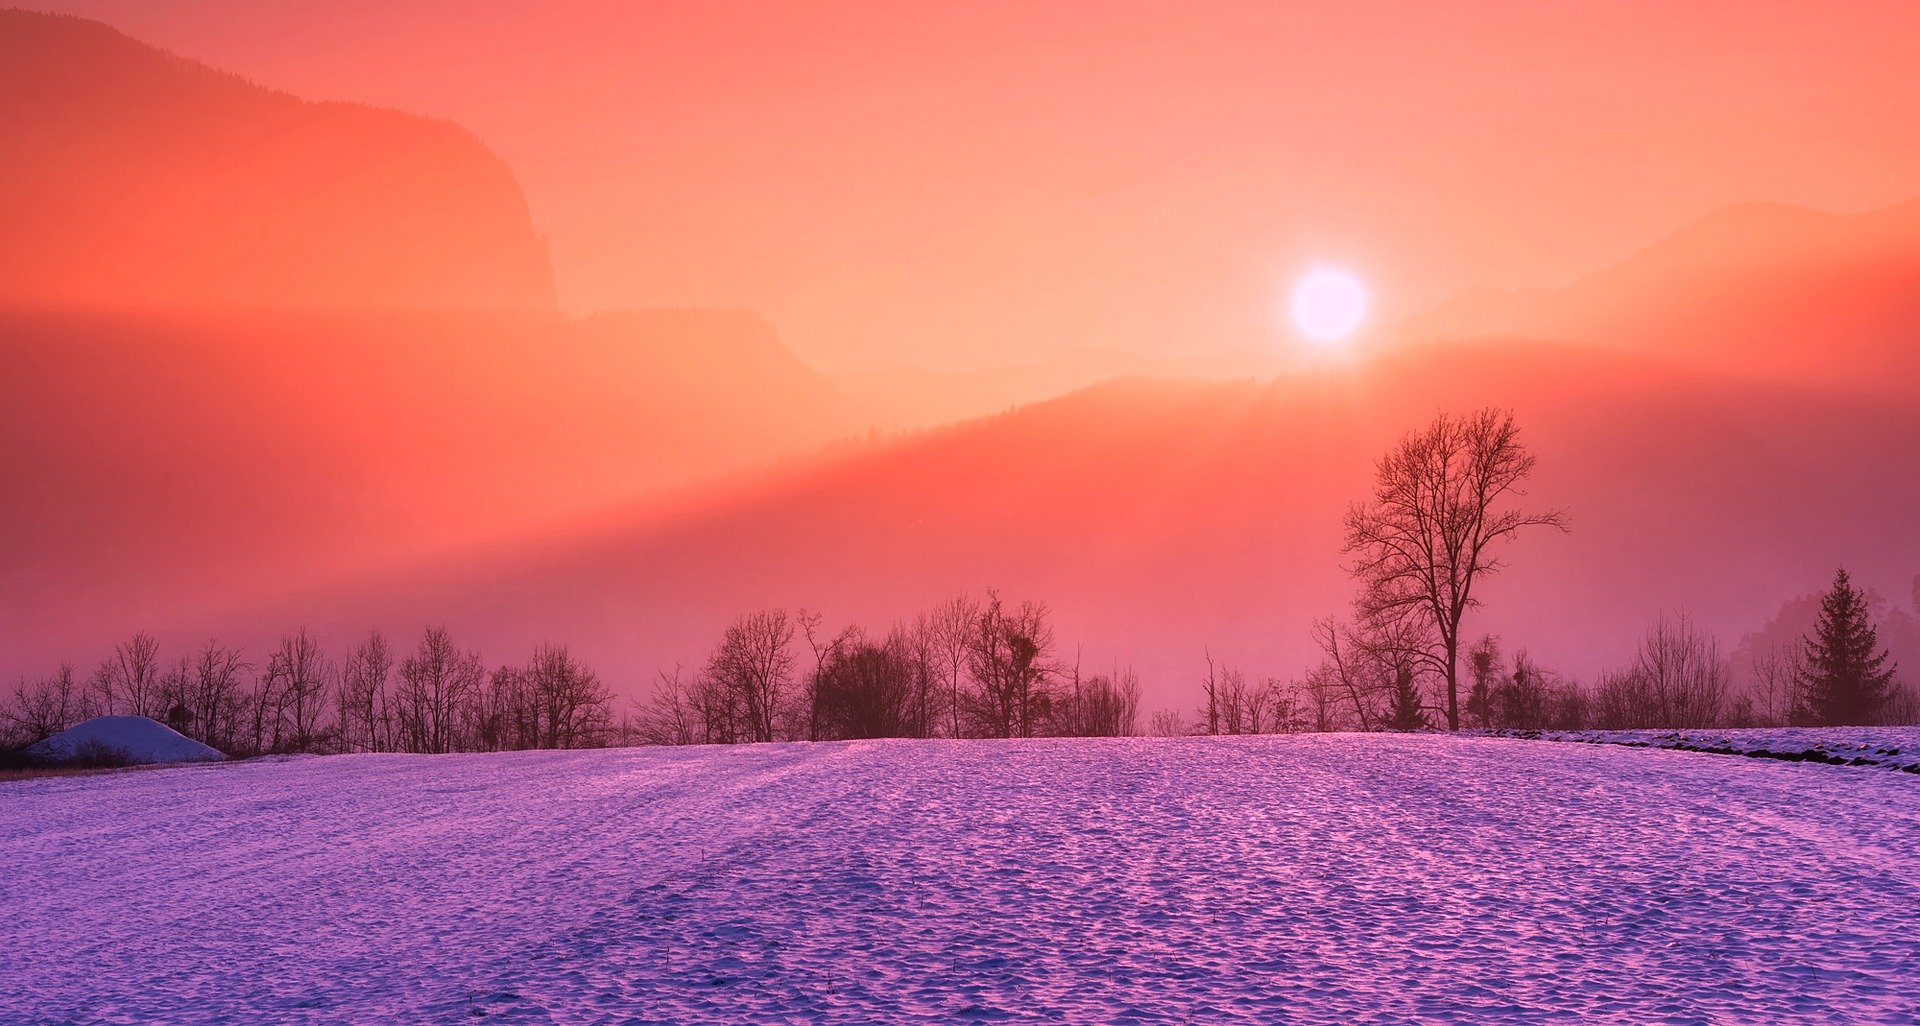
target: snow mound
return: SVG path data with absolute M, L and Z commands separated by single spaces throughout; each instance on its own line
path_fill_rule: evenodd
M 216 749 L 184 736 L 158 721 L 142 716 L 109 716 L 92 718 L 29 747 L 28 754 L 61 762 L 104 748 L 124 753 L 129 761 L 140 764 L 159 764 L 224 760 L 225 756 Z

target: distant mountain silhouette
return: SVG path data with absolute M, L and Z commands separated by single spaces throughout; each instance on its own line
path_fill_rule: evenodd
M 1920 199 L 1863 214 L 1837 215 L 1777 204 L 1749 203 L 1711 213 L 1668 238 L 1565 288 L 1472 293 L 1399 327 L 1399 335 L 1409 341 L 1497 336 L 1548 338 L 1653 354 L 1730 375 L 1783 379 L 1884 392 L 1920 388 Z
M 307 102 L 141 44 L 102 24 L 72 17 L 0 10 L 0 188 L 8 212 L 0 221 L 0 306 L 277 307 L 555 310 L 553 277 L 543 240 L 535 235 L 520 188 L 506 165 L 465 130 L 445 122 L 365 106 Z
M 461 128 L 396 112 L 300 100 L 161 52 L 87 20 L 0 10 L 0 242 L 0 570 L 0 662 L 58 635 L 89 637 L 97 624 L 177 615 L 227 594 L 267 595 L 585 516 L 593 511 L 763 465 L 865 432 L 869 423 L 840 390 L 785 350 L 768 322 L 743 310 L 653 310 L 568 319 L 556 309 L 551 270 L 509 169 Z

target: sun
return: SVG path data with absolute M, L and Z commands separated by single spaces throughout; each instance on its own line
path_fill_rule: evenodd
M 1366 295 L 1364 287 L 1356 277 L 1344 271 L 1331 269 L 1318 269 L 1305 274 L 1295 285 L 1291 302 L 1291 313 L 1294 324 L 1302 333 L 1320 343 L 1334 342 L 1352 333 L 1365 317 Z

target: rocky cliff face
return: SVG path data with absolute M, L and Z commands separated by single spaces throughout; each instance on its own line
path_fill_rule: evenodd
M 18 11 L 0 11 L 0 284 L 0 304 L 31 306 L 240 307 L 553 311 L 554 283 L 543 240 L 534 233 L 522 192 L 507 166 L 468 132 L 450 123 L 354 105 L 305 101 L 154 49 L 93 21 Z

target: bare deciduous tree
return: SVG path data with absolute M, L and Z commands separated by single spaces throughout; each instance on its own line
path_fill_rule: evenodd
M 885 644 L 875 644 L 858 631 L 847 632 L 829 649 L 811 684 L 814 738 L 828 740 L 915 736 L 914 701 L 924 666 L 917 666 L 909 650 L 891 640 Z
M 741 720 L 743 741 L 766 742 L 776 740 L 780 712 L 792 683 L 795 622 L 785 609 L 770 609 L 746 615 L 730 626 L 709 661 L 704 677 L 728 697 Z
M 529 699 L 536 714 L 533 747 L 570 748 L 587 746 L 608 726 L 608 711 L 613 697 L 593 671 L 572 655 L 567 645 L 547 642 L 538 647 L 524 673 Z
M 1498 637 L 1489 634 L 1483 636 L 1471 646 L 1468 652 L 1468 665 L 1473 684 L 1466 705 L 1465 712 L 1470 721 L 1483 730 L 1492 729 L 1495 709 L 1494 692 L 1503 670 Z
M 1536 458 L 1519 442 L 1519 432 L 1510 413 L 1489 409 L 1458 418 L 1442 414 L 1424 431 L 1407 436 L 1378 462 L 1374 495 L 1347 512 L 1344 551 L 1353 557 L 1349 570 L 1361 581 L 1362 592 L 1356 603 L 1360 619 L 1406 628 L 1408 654 L 1443 680 L 1448 725 L 1457 730 L 1460 723 L 1457 677 L 1462 619 L 1478 602 L 1473 589 L 1480 579 L 1503 566 L 1495 547 L 1528 526 L 1566 527 L 1561 512 L 1530 513 L 1502 506 L 1534 468 Z
M 1049 685 L 1056 671 L 1051 660 L 1055 636 L 1044 604 L 1027 601 L 1009 611 L 998 595 L 990 591 L 976 618 L 966 662 L 972 689 L 968 702 L 971 717 L 984 737 L 1035 737 L 1048 713 L 1051 697 Z
M 1160 709 L 1151 716 L 1151 731 L 1155 737 L 1172 737 L 1185 736 L 1189 733 L 1180 712 L 1172 709 Z
M 692 688 L 684 680 L 681 667 L 677 665 L 670 671 L 660 671 L 655 690 L 639 711 L 640 738 L 643 743 L 658 745 L 684 745 L 713 743 L 718 740 L 708 735 L 706 718 L 700 713 Z
M 399 685 L 395 696 L 401 747 L 410 752 L 440 754 L 457 750 L 462 740 L 459 735 L 462 711 L 487 677 L 478 653 L 457 648 L 445 626 L 429 626 L 414 654 L 402 660 Z
M 0 719 L 0 751 L 32 744 L 58 733 L 72 725 L 95 714 L 92 696 L 78 683 L 72 665 L 63 663 L 55 673 L 30 684 L 23 679 L 16 683 L 12 705 Z
M 276 752 L 307 752 L 317 750 L 323 743 L 321 720 L 327 708 L 326 695 L 331 672 L 317 642 L 304 628 L 295 634 L 283 637 L 279 646 L 270 656 L 262 685 L 262 695 L 271 696 L 272 706 L 268 750 Z
M 386 751 L 394 747 L 390 684 L 394 665 L 394 656 L 384 634 L 372 629 L 366 639 L 358 644 L 340 666 L 338 726 L 342 751 Z
M 1351 709 L 1358 728 L 1363 731 L 1372 730 L 1383 714 L 1382 707 L 1391 686 L 1391 678 L 1387 674 L 1375 646 L 1370 645 L 1351 628 L 1328 619 L 1315 622 L 1313 635 L 1325 658 L 1318 673 L 1323 674 L 1329 690 L 1336 693 Z
M 968 595 L 960 594 L 942 603 L 927 614 L 932 644 L 945 677 L 948 737 L 962 737 L 963 676 L 972 646 L 976 623 L 981 611 L 979 603 Z
M 1293 689 L 1299 697 L 1298 705 L 1302 712 L 1303 727 L 1314 732 L 1328 732 L 1334 730 L 1338 719 L 1337 707 L 1340 699 L 1341 687 L 1337 672 L 1330 662 L 1324 662 L 1309 671 L 1302 679 L 1294 683 Z
M 1717 640 L 1698 630 L 1684 614 L 1674 618 L 1663 616 L 1647 629 L 1633 663 L 1627 669 L 1604 675 L 1598 689 L 1596 714 L 1601 726 L 1612 729 L 1669 727 L 1673 728 L 1720 726 L 1726 712 L 1732 674 L 1728 660 L 1722 655 Z
M 165 711 L 159 708 L 161 667 L 158 661 L 158 642 L 148 633 L 140 632 L 128 641 L 117 645 L 112 655 L 95 672 L 92 685 L 98 697 L 98 705 L 103 713 L 163 717 Z
M 1139 734 L 1139 712 L 1141 688 L 1137 673 L 1131 668 L 1115 668 L 1108 674 L 1082 678 L 1077 664 L 1072 671 L 1070 684 L 1062 688 L 1051 704 L 1050 732 L 1056 736 L 1073 737 L 1131 737 Z
M 1787 724 L 1798 700 L 1799 681 L 1805 674 L 1805 648 L 1803 644 L 1781 643 L 1770 647 L 1752 662 L 1752 694 L 1755 710 L 1762 726 L 1779 726 Z

